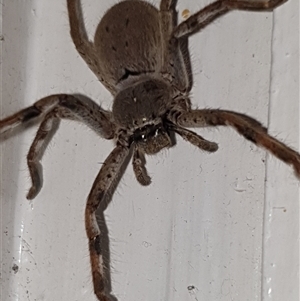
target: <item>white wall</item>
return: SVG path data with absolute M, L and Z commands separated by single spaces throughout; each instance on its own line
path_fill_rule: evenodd
M 219 152 L 207 155 L 178 138 L 178 146 L 146 160 L 153 182 L 148 188 L 142 187 L 136 182 L 130 165 L 105 215 L 109 230 L 113 292 L 119 301 L 234 300 L 250 300 L 299 301 L 299 181 L 295 179 L 292 169 L 240 137 L 232 129 L 197 130 L 203 136 L 219 143 Z M 37 128 L 26 129 L 17 136 L 6 138 L 1 142 L 2 260 L 2 301 L 29 300 L 95 300 L 93 295 L 83 214 L 86 198 L 98 170 L 113 146 L 111 141 L 102 140 L 79 123 L 63 122 L 46 153 L 42 163 L 44 168 L 44 186 L 39 195 L 30 203 L 25 197 L 30 181 L 26 164 L 26 155 Z M 193 103 L 199 107 L 222 108 L 247 113 L 269 126 L 269 132 L 299 151 L 299 0 L 291 0 L 273 13 L 233 12 L 220 19 L 192 38 L 190 44 L 194 73 Z M 2 117 L 31 104 L 43 96 L 59 92 L 85 94 L 110 109 L 113 99 L 101 85 L 76 52 L 70 38 L 65 1 L 17 0 L 3 0 L 2 81 Z M 92 35 L 101 16 L 116 0 L 83 0 L 83 7 L 87 28 Z M 182 11 L 187 8 L 193 13 L 210 2 L 206 0 L 179 0 L 178 9 L 180 22 Z M 18 271 L 11 270 L 14 264 Z

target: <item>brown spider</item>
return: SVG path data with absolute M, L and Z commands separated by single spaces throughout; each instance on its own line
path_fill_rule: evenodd
M 183 50 L 187 38 L 230 10 L 237 9 L 260 11 L 271 10 L 287 1 L 284 0 L 270 1 L 243 1 L 225 0 L 212 3 L 177 26 L 175 24 L 175 1 L 161 0 L 160 11 L 144 1 L 125 1 L 113 6 L 102 19 L 96 31 L 94 43 L 90 42 L 87 38 L 82 20 L 79 0 L 67 0 L 72 38 L 78 51 L 90 68 L 114 97 L 114 102 L 112 112 L 105 111 L 95 103 L 81 100 L 71 95 L 63 94 L 49 96 L 37 101 L 34 105 L 0 121 L 0 132 L 2 133 L 28 121 L 42 117 L 42 122 L 28 154 L 28 165 L 32 182 L 27 198 L 32 199 L 40 192 L 42 182 L 38 167 L 41 154 L 59 119 L 63 118 L 81 121 L 106 139 L 114 139 L 117 145 L 106 160 L 97 177 L 89 194 L 85 213 L 87 234 L 89 242 L 94 289 L 98 299 L 103 301 L 111 299 L 104 277 L 100 230 L 96 221 L 95 212 L 101 203 L 109 199 L 122 172 L 131 154 L 133 155 L 133 167 L 137 180 L 143 185 L 150 185 L 150 178 L 145 167 L 145 154 L 155 154 L 164 148 L 172 146 L 175 142 L 172 136 L 176 133 L 199 148 L 209 152 L 217 151 L 217 144 L 206 140 L 185 127 L 231 126 L 247 139 L 269 151 L 283 161 L 293 166 L 298 177 L 300 173 L 300 157 L 298 153 L 267 134 L 267 130 L 256 120 L 248 116 L 235 112 L 209 109 L 193 110 L 190 105 L 189 94 L 191 86 L 187 59 Z

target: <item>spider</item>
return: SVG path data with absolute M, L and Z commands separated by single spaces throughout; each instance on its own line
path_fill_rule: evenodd
M 43 185 L 39 168 L 39 161 L 45 147 L 60 119 L 70 119 L 82 122 L 105 139 L 114 139 L 115 147 L 105 161 L 89 193 L 85 213 L 86 229 L 89 245 L 94 291 L 99 301 L 107 301 L 112 299 L 104 276 L 103 253 L 101 246 L 101 236 L 95 214 L 98 207 L 110 198 L 121 175 L 131 155 L 133 167 L 137 182 L 145 186 L 150 184 L 151 180 L 146 169 L 146 155 L 151 155 L 175 144 L 174 135 L 178 134 L 190 143 L 207 152 L 215 152 L 218 147 L 216 143 L 207 140 L 186 128 L 195 127 L 231 126 L 240 134 L 257 145 L 263 147 L 284 162 L 293 166 L 297 176 L 300 177 L 300 155 L 289 147 L 269 135 L 266 128 L 253 118 L 236 112 L 213 109 L 192 110 L 189 95 L 191 86 L 188 62 L 184 48 L 188 37 L 198 32 L 214 20 L 234 9 L 259 11 L 272 10 L 287 0 L 252 1 L 222 0 L 213 2 L 177 26 L 175 20 L 175 0 L 161 0 L 159 11 L 148 2 L 129 0 L 121 2 L 112 7 L 103 17 L 96 31 L 94 42 L 89 41 L 86 34 L 79 0 L 67 0 L 72 39 L 77 50 L 92 71 L 114 97 L 112 111 L 108 112 L 92 101 L 84 101 L 72 95 L 64 94 L 50 95 L 36 102 L 31 106 L 0 121 L 0 134 L 35 119 L 41 119 L 41 123 L 34 140 L 30 148 L 27 159 L 32 185 L 27 195 L 28 200 L 35 198 Z

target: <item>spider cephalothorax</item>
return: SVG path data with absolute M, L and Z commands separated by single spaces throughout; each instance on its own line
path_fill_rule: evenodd
M 253 118 L 236 112 L 216 109 L 193 109 L 190 104 L 189 94 L 191 85 L 189 62 L 184 46 L 188 38 L 219 17 L 234 9 L 258 11 L 272 10 L 288 0 L 217 0 L 191 16 L 179 25 L 176 24 L 175 0 L 161 0 L 159 10 L 152 5 L 140 0 L 120 1 L 105 14 L 96 31 L 94 42 L 89 41 L 85 29 L 79 0 L 67 0 L 71 34 L 72 39 L 78 52 L 103 85 L 109 90 L 114 97 L 112 112 L 108 112 L 92 101 L 82 100 L 73 95 L 63 94 L 51 95 L 39 100 L 32 105 L 0 121 L 0 134 L 28 121 L 41 118 L 41 123 L 28 154 L 27 159 L 32 185 L 27 195 L 27 199 L 33 199 L 40 191 L 42 183 L 39 165 L 39 161 L 47 144 L 56 128 L 58 119 L 70 119 L 82 122 L 102 137 L 115 140 L 115 147 L 105 161 L 89 193 L 85 213 L 85 222 L 90 254 L 94 291 L 99 301 L 108 301 L 112 299 L 106 279 L 101 244 L 101 236 L 95 212 L 114 192 L 115 184 L 126 166 L 129 156 L 133 153 L 133 167 L 137 180 L 143 185 L 149 185 L 151 181 L 145 167 L 145 154 L 154 154 L 165 148 L 174 145 L 172 135 L 179 134 L 186 140 L 201 149 L 210 152 L 215 152 L 218 148 L 216 144 L 185 128 L 200 127 L 231 126 L 245 138 L 259 146 L 263 147 L 285 163 L 292 165 L 297 176 L 300 177 L 300 154 L 268 134 L 266 128 Z

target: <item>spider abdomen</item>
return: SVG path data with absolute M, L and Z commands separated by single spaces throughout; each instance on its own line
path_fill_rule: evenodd
M 94 42 L 98 57 L 101 62 L 101 72 L 103 77 L 110 85 L 115 87 L 119 86 L 129 78 L 142 76 L 146 74 L 153 74 L 160 69 L 161 59 L 161 39 L 159 19 L 159 14 L 157 9 L 148 3 L 140 1 L 130 1 L 124 1 L 115 5 L 105 14 L 97 28 Z

